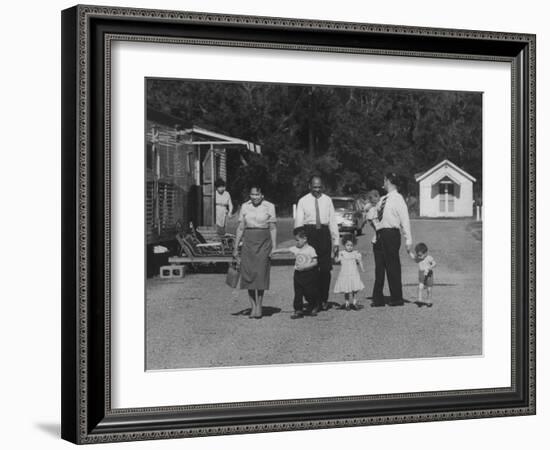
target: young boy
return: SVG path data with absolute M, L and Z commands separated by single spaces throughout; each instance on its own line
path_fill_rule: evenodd
M 319 310 L 319 294 L 318 290 L 319 276 L 317 256 L 315 249 L 307 243 L 307 236 L 303 227 L 299 227 L 294 230 L 296 245 L 286 249 L 276 249 L 273 253 L 291 252 L 296 256 L 294 276 L 294 303 L 293 301 L 294 312 L 291 316 L 291 319 L 299 319 L 304 317 L 303 310 L 303 301 L 304 297 L 312 308 L 309 315 L 316 316 Z
M 415 252 L 410 253 L 411 258 L 417 262 L 419 271 L 418 274 L 419 279 L 418 292 L 418 299 L 416 303 L 419 307 L 423 305 L 430 307 L 432 306 L 432 294 L 433 280 L 434 278 L 433 273 L 436 263 L 432 256 L 428 254 L 428 249 L 427 245 L 423 243 L 420 243 L 415 246 Z M 424 286 L 427 290 L 427 301 L 424 303 L 422 297 Z

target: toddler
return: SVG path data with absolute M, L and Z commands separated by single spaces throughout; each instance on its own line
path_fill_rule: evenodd
M 419 271 L 418 276 L 419 285 L 418 286 L 418 298 L 417 305 L 420 306 L 425 305 L 431 308 L 432 304 L 432 289 L 434 281 L 433 269 L 435 268 L 436 263 L 433 257 L 428 254 L 428 249 L 427 245 L 423 243 L 420 243 L 415 246 L 415 252 L 410 253 L 411 258 L 417 262 Z M 424 302 L 422 297 L 424 288 L 427 288 L 427 295 L 426 302 Z
M 364 289 L 364 285 L 361 280 L 358 269 L 358 265 L 364 273 L 364 268 L 362 262 L 362 257 L 360 253 L 354 249 L 352 239 L 344 239 L 344 250 L 339 252 L 335 260 L 341 264 L 341 268 L 336 281 L 334 289 L 334 293 L 344 293 L 345 302 L 344 309 L 349 311 L 350 309 L 357 310 L 357 292 Z M 352 303 L 350 306 L 350 294 L 352 298 Z

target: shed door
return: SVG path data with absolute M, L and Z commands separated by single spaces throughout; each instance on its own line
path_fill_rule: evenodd
M 450 213 L 454 213 L 455 209 L 455 187 L 454 183 L 448 185 L 447 194 L 447 212 Z
M 454 183 L 447 181 L 443 181 L 439 183 L 439 212 L 443 214 L 454 213 L 455 209 L 455 189 Z

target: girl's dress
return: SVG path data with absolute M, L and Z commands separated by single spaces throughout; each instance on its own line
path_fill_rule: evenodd
M 364 289 L 364 285 L 361 280 L 358 268 L 358 263 L 362 258 L 360 253 L 354 250 L 350 252 L 346 251 L 340 251 L 339 256 L 341 267 L 334 289 L 334 293 L 348 293 L 358 291 Z

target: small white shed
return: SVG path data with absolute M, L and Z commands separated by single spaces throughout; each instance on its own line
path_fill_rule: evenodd
M 475 178 L 448 160 L 444 160 L 425 172 L 415 176 L 416 180 L 419 184 L 419 215 L 422 217 L 469 217 L 473 216 L 473 184 L 476 180 Z

